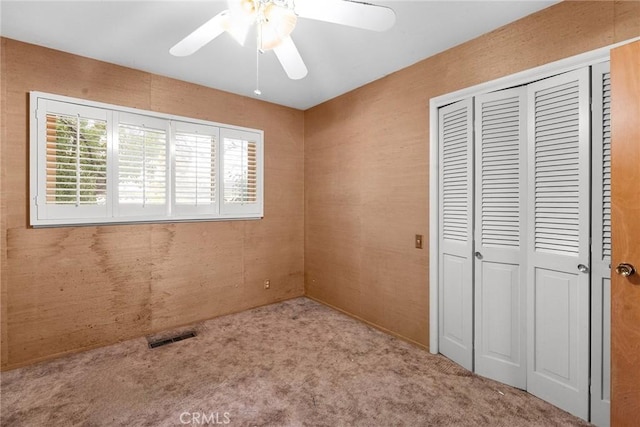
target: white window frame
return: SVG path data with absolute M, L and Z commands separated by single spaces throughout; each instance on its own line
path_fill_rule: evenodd
M 251 220 L 263 218 L 264 206 L 264 134 L 262 130 L 242 127 L 179 116 L 96 102 L 36 91 L 31 91 L 30 97 L 30 224 L 34 227 L 45 227 L 137 223 L 236 220 Z M 98 206 L 62 206 L 46 203 L 46 113 L 75 114 L 107 120 L 107 204 Z M 147 207 L 119 205 L 118 184 L 118 169 L 119 123 L 122 118 L 126 124 L 142 124 L 166 131 L 168 141 L 166 159 L 166 205 Z M 175 135 L 178 130 L 208 134 L 215 136 L 216 202 L 206 208 L 202 207 L 176 206 L 174 189 L 175 171 Z M 249 139 L 257 143 L 257 202 L 227 207 L 223 206 L 224 191 L 222 178 L 224 134 L 234 138 Z

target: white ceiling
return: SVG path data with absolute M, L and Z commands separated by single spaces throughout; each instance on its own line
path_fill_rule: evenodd
M 253 92 L 256 87 L 255 42 L 242 47 L 225 33 L 190 57 L 173 57 L 168 50 L 181 39 L 210 18 L 226 8 L 226 1 L 24 1 L 1 0 L 0 5 L 0 34 L 6 37 L 174 78 L 254 98 Z M 289 80 L 272 51 L 260 56 L 260 87 L 263 100 L 304 110 L 466 41 L 553 4 L 558 1 L 433 1 L 369 0 L 369 2 L 394 8 L 397 16 L 396 24 L 390 31 L 379 33 L 300 18 L 292 36 L 309 70 L 308 77 L 297 81 Z

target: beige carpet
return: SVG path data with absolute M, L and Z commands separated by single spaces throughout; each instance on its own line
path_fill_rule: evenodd
M 301 298 L 219 318 L 196 325 L 197 337 L 150 350 L 145 339 L 138 339 L 1 374 L 1 426 L 168 426 L 193 425 L 294 426 L 443 426 L 448 425 L 525 426 L 588 425 L 580 420 L 526 393 L 474 375 L 447 360 L 394 338 L 308 299 Z

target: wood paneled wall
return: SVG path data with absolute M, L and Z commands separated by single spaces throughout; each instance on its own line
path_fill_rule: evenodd
M 560 3 L 423 61 L 305 112 L 305 288 L 308 295 L 423 346 L 429 346 L 428 244 L 421 250 L 414 247 L 414 234 L 428 235 L 429 165 L 429 99 L 434 97 L 621 41 L 640 35 L 640 2 L 561 2 Z
M 68 353 L 136 337 L 303 294 L 304 195 L 303 180 L 303 115 L 300 111 L 175 80 L 7 39 L 2 39 L 0 183 L 1 325 L 2 368 L 7 369 Z M 33 229 L 28 226 L 28 93 L 35 90 L 265 130 L 265 218 L 257 221 L 212 222 Z M 264 279 L 271 279 L 271 290 L 263 290 Z

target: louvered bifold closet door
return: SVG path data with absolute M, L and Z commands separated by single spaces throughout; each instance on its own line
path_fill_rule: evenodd
M 473 370 L 473 263 L 472 259 L 473 243 L 472 229 L 473 213 L 473 106 L 472 99 L 467 99 L 439 109 L 439 196 L 439 227 L 440 231 L 439 244 L 439 307 L 439 348 L 441 353 L 469 370 Z
M 528 333 L 527 387 L 528 391 L 584 419 L 589 415 L 589 285 L 590 186 L 589 70 L 586 68 L 529 84 L 528 89 L 528 233 L 527 237 L 528 257 L 527 329 Z
M 611 342 L 610 338 L 611 296 L 611 145 L 610 108 L 611 103 L 610 68 L 609 61 L 592 67 L 592 238 L 591 307 L 591 422 L 599 426 L 608 426 L 610 422 L 610 354 Z
M 475 97 L 475 222 L 475 371 L 479 374 L 522 389 L 526 388 L 526 315 L 525 296 L 526 271 L 523 264 L 525 252 L 526 222 L 526 86 L 483 95 Z

